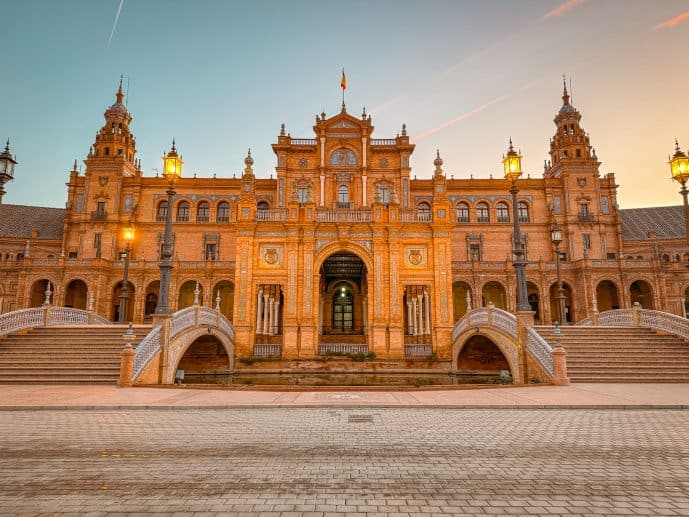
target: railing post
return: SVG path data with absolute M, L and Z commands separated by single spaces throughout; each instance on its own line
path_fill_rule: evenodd
M 121 351 L 120 358 L 120 374 L 118 384 L 119 387 L 133 387 L 133 374 L 134 358 L 135 352 L 132 346 L 132 343 L 136 338 L 132 328 L 132 324 L 130 322 L 128 329 L 123 336 L 125 341 L 125 345 Z
M 592 326 L 597 326 L 598 324 L 599 318 L 598 320 L 599 314 L 598 310 L 594 308 L 592 312 L 591 321 Z
M 44 305 L 43 308 L 43 326 L 45 327 L 50 326 L 51 320 L 52 305 Z
M 493 324 L 493 311 L 495 307 L 493 303 L 494 302 L 488 302 L 487 307 L 487 326 L 492 326 Z
M 566 360 L 567 354 L 566 350 L 562 346 L 560 340 L 562 333 L 558 325 L 557 324 L 553 336 L 555 337 L 555 341 L 552 354 L 553 360 L 553 384 L 557 386 L 566 386 L 570 384 L 570 380 L 567 374 L 567 364 Z
M 641 326 L 640 308 L 640 303 L 638 302 L 634 302 L 632 309 L 632 316 L 633 322 L 635 326 Z
M 94 295 L 93 291 L 89 291 L 87 300 L 88 300 L 86 309 L 88 313 L 88 323 L 89 325 L 94 324 L 95 319 L 94 302 Z

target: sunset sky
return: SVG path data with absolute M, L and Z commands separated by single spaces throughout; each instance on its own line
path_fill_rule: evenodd
M 0 85 L 3 108 L 0 120 L 0 139 L 9 137 L 18 161 L 14 182 L 6 186 L 5 203 L 64 207 L 68 173 L 75 158 L 81 163 L 103 122 L 103 110 L 112 103 L 121 73 L 128 93 L 127 104 L 134 118 L 132 126 L 145 175 L 154 175 L 174 135 L 185 160 L 185 176 L 229 176 L 241 170 L 247 148 L 251 147 L 258 177 L 274 174 L 275 159 L 271 149 L 283 121 L 293 137 L 311 138 L 315 113 L 337 114 L 341 105 L 341 67 L 347 71 L 347 111 L 359 116 L 364 106 L 372 116 L 376 138 L 393 138 L 405 122 L 416 148 L 411 165 L 419 179 L 432 176 L 435 148 L 440 149 L 446 173 L 457 177 L 500 175 L 501 157 L 510 136 L 524 155 L 524 169 L 534 177 L 541 177 L 554 126 L 552 119 L 561 105 L 562 73 L 572 80 L 572 102 L 579 111 L 605 172 L 617 174 L 621 208 L 679 204 L 678 186 L 670 181 L 667 159 L 677 137 L 685 151 L 689 146 L 687 58 L 689 46 L 689 2 L 685 0 L 635 1 L 631 0 L 379 1 L 311 1 L 277 2 L 89 0 L 4 2 L 1 41 L 4 77 Z

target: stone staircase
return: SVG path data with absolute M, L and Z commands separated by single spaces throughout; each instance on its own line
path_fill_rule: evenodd
M 572 382 L 611 382 L 650 383 L 672 383 L 689 382 L 689 343 L 677 336 L 657 332 L 651 329 L 639 327 L 567 326 L 561 328 L 564 335 L 559 339 L 567 352 L 567 370 Z M 552 326 L 538 326 L 534 328 L 552 347 L 555 343 Z
M 38 327 L 22 333 L 8 335 L 0 339 L 0 384 L 115 384 L 119 378 L 120 360 L 120 352 L 126 341 L 121 337 L 127 328 L 121 325 L 100 325 L 82 326 Z M 131 344 L 135 346 L 151 331 L 151 326 L 138 325 L 133 327 L 137 339 Z

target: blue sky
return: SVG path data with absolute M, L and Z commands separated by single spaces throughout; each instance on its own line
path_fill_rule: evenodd
M 128 89 L 127 104 L 134 118 L 132 126 L 145 175 L 153 175 L 173 135 L 185 159 L 185 175 L 229 176 L 241 170 L 247 147 L 251 147 L 258 177 L 274 174 L 275 159 L 270 146 L 276 139 L 282 121 L 294 137 L 311 137 L 314 114 L 339 112 L 341 67 L 347 69 L 347 111 L 359 115 L 364 105 L 372 116 L 378 138 L 394 137 L 404 122 L 417 148 L 412 160 L 413 175 L 431 177 L 435 150 L 439 147 L 448 175 L 484 177 L 500 174 L 500 160 L 510 135 L 524 155 L 525 171 L 540 177 L 554 127 L 552 120 L 560 105 L 562 72 L 572 77 L 573 100 L 603 164 L 602 172 L 616 172 L 622 207 L 678 204 L 677 186 L 671 183 L 666 162 L 676 136 L 685 150 L 689 147 L 689 124 L 686 120 L 686 52 L 689 42 L 689 1 L 579 0 L 486 1 L 264 2 L 124 0 L 117 24 L 112 30 L 121 1 L 22 1 L 3 4 L 4 29 L 0 34 L 5 76 L 0 86 L 4 109 L 0 122 L 0 138 L 9 137 L 18 162 L 15 181 L 7 186 L 6 203 L 63 206 L 66 198 L 65 184 L 73 160 L 83 161 L 113 97 L 121 74 Z

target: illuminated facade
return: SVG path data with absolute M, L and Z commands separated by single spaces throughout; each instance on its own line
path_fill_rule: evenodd
M 489 304 L 516 311 L 516 289 L 512 255 L 513 214 L 507 179 L 446 178 L 439 153 L 430 179 L 411 179 L 410 158 L 415 148 L 404 126 L 395 138 L 375 139 L 371 115 L 352 116 L 345 109 L 331 117 L 317 114 L 311 138 L 292 138 L 283 127 L 272 147 L 276 156 L 276 179 L 255 178 L 249 153 L 242 178 L 193 178 L 182 175 L 175 185 L 175 204 L 168 208 L 165 177 L 145 177 L 136 158 L 136 141 L 130 129 L 131 119 L 120 89 L 87 156 L 85 173 L 69 172 L 66 210 L 0 205 L 1 311 L 42 305 L 47 294 L 53 304 L 87 308 L 91 292 L 97 313 L 118 320 L 125 245 L 123 231 L 130 223 L 136 230 L 129 267 L 129 301 L 126 319 L 139 323 L 149 321 L 158 303 L 161 247 L 167 210 L 172 210 L 174 238 L 170 307 L 173 311 L 193 304 L 197 288 L 200 304 L 220 308 L 234 323 L 237 357 L 280 354 L 284 358 L 306 358 L 337 351 L 373 351 L 379 357 L 397 358 L 434 353 L 449 358 L 452 326 L 471 307 Z M 614 174 L 599 174 L 600 163 L 565 89 L 562 105 L 554 120 L 557 127 L 542 176 L 519 178 L 518 210 L 527 260 L 528 300 L 537 322 L 548 323 L 557 318 L 555 253 L 550 231 L 555 222 L 562 230 L 561 254 L 567 319 L 575 322 L 590 315 L 596 304 L 599 311 L 634 304 L 681 314 L 689 278 L 681 208 L 618 210 Z

